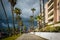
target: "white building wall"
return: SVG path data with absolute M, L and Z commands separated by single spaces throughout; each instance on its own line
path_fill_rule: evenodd
M 59 19 L 60 15 L 60 0 L 57 0 L 57 21 L 60 21 L 60 17 Z
M 45 6 L 45 23 L 48 23 L 48 8 L 47 4 L 49 3 L 46 3 Z

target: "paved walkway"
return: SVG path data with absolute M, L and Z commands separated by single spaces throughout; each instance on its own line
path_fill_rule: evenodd
M 23 35 L 17 38 L 16 40 L 47 40 L 45 39 L 35 35 L 29 34 L 23 34 Z

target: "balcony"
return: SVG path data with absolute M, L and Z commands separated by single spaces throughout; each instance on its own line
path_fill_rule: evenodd
M 54 16 L 55 15 L 51 15 L 48 19 L 49 20 L 53 18 Z
M 51 6 L 48 10 L 49 13 L 54 7 L 55 6 Z
M 54 2 L 52 3 L 51 4 L 48 8 L 48 9 L 52 7 L 54 4 Z
M 47 24 L 49 25 L 55 23 L 52 21 Z
M 51 11 L 49 11 L 48 15 L 52 12 L 54 11 L 54 7 Z
M 49 15 L 48 13 L 48 18 L 54 14 L 53 10 Z
M 53 0 L 50 0 L 48 4 L 48 8 L 53 2 Z

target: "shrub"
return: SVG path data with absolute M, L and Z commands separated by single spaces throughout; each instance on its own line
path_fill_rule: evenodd
M 56 32 L 60 32 L 60 27 L 54 27 L 56 28 Z
M 39 30 L 42 32 L 60 32 L 60 27 L 46 27 Z

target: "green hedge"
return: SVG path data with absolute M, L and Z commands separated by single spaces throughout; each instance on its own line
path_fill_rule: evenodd
M 60 27 L 46 27 L 39 30 L 42 32 L 60 32 Z

